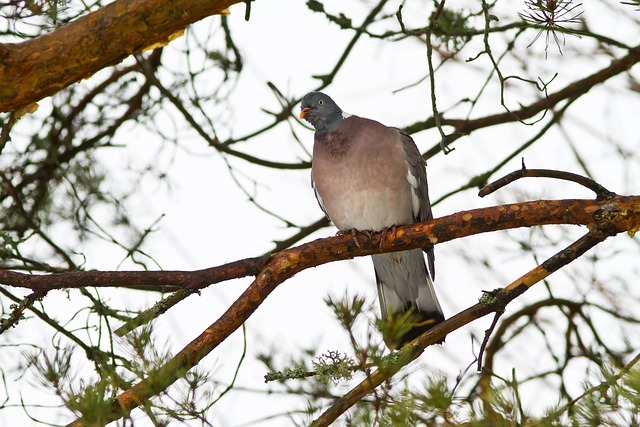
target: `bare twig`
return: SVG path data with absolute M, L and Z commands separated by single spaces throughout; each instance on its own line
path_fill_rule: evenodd
M 315 75 L 314 78 L 319 79 L 322 83 L 321 88 L 326 87 L 331 82 L 346 60 L 355 45 L 359 39 L 365 32 L 366 28 L 373 22 L 388 0 L 380 0 L 365 18 L 363 22 L 356 30 L 356 32 L 341 55 L 333 69 L 327 75 Z
M 561 109 L 554 113 L 551 119 L 531 138 L 525 142 L 495 165 L 489 170 L 473 177 L 466 183 L 457 188 L 450 191 L 444 194 L 432 203 L 433 206 L 455 194 L 468 189 L 486 186 L 489 178 L 508 163 L 512 159 L 545 135 L 549 129 L 558 124 L 566 111 L 576 98 L 571 98 L 563 105 Z
M 505 186 L 519 179 L 527 177 L 534 177 L 551 178 L 570 181 L 577 183 L 595 192 L 597 199 L 607 199 L 615 196 L 615 194 L 590 178 L 569 172 L 553 170 L 539 169 L 527 169 L 523 160 L 522 165 L 522 169 L 513 172 L 483 187 L 478 194 L 480 197 L 484 197 Z
M 454 126 L 455 132 L 449 132 L 450 137 L 445 143 L 450 144 L 462 136 L 467 135 L 476 130 L 514 121 L 516 117 L 522 120 L 529 118 L 556 105 L 561 101 L 586 94 L 590 89 L 614 76 L 625 72 L 640 61 L 640 44 L 630 50 L 626 55 L 618 59 L 614 59 L 608 66 L 582 79 L 575 81 L 556 92 L 549 94 L 547 98 L 540 99 L 519 109 L 473 119 L 461 119 L 441 117 L 442 126 Z M 436 125 L 433 117 L 424 121 L 415 123 L 404 128 L 410 134 L 426 129 L 432 128 Z M 436 144 L 424 153 L 424 158 L 429 159 L 441 151 L 440 145 Z
M 494 317 L 490 326 L 486 331 L 482 342 L 479 351 L 477 358 L 477 370 L 479 373 L 482 369 L 482 364 L 483 356 L 485 349 L 494 330 L 501 316 L 505 313 L 505 309 L 495 311 Z

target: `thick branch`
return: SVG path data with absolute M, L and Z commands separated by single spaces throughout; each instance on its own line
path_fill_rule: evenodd
M 527 202 L 461 212 L 427 222 L 398 228 L 397 233 L 388 233 L 381 243 L 381 232 L 356 243 L 351 235 L 345 235 L 319 240 L 274 254 L 264 266 L 254 281 L 221 317 L 190 343 L 165 365 L 147 378 L 119 395 L 113 402 L 107 422 L 121 418 L 143 402 L 160 393 L 193 367 L 231 334 L 240 327 L 278 285 L 302 270 L 335 260 L 391 251 L 420 247 L 474 234 L 511 228 L 548 224 L 583 224 L 609 235 L 622 231 L 637 229 L 640 223 L 640 196 L 616 197 L 606 201 L 586 200 L 564 200 Z M 433 333 L 428 333 L 414 341 L 420 346 L 433 337 Z M 517 290 L 506 289 L 506 295 L 515 295 L 522 287 L 519 283 Z M 82 419 L 74 421 L 70 426 L 84 426 Z M 548 271 L 555 271 L 558 265 L 543 267 Z M 432 331 L 441 332 L 436 326 Z
M 155 44 L 166 44 L 173 35 L 183 30 L 190 24 L 212 15 L 217 14 L 241 0 L 195 0 L 183 1 L 161 0 L 117 0 L 50 33 L 18 44 L 0 44 L 0 112 L 15 111 L 54 93 L 73 83 L 85 78 L 106 67 L 119 63 L 128 56 Z
M 612 234 L 623 231 L 639 229 L 640 196 L 616 196 L 606 200 L 552 200 L 532 201 L 464 211 L 422 223 L 399 227 L 393 237 L 389 232 L 384 242 L 380 243 L 381 233 L 374 233 L 371 239 L 361 237 L 358 245 L 350 235 L 338 236 L 319 240 L 274 254 L 268 262 L 263 258 L 250 258 L 211 268 L 193 271 L 97 271 L 75 272 L 44 275 L 33 275 L 11 271 L 0 271 L 0 284 L 43 292 L 53 290 L 86 287 L 118 287 L 155 288 L 165 286 L 173 288 L 200 289 L 212 284 L 236 278 L 257 275 L 266 261 L 267 267 L 275 263 L 284 263 L 286 272 L 281 270 L 274 276 L 278 281 L 276 285 L 302 270 L 330 262 L 378 253 L 411 249 L 448 241 L 480 233 L 516 228 L 555 224 L 594 225 L 598 220 L 600 229 L 608 227 Z

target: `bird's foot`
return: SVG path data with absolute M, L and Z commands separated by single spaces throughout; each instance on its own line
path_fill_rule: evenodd
M 350 235 L 354 241 L 354 242 L 358 248 L 361 248 L 358 238 L 358 236 L 362 235 L 366 236 L 370 241 L 372 237 L 371 231 L 369 230 L 364 230 L 360 231 L 355 229 L 351 229 L 349 230 L 340 230 L 335 234 L 339 236 L 346 235 Z
M 379 246 L 382 247 L 383 242 L 386 240 L 388 235 L 391 235 L 391 238 L 394 239 L 396 238 L 397 228 L 396 224 L 391 226 L 392 227 L 387 227 L 382 229 L 381 232 L 381 237 Z

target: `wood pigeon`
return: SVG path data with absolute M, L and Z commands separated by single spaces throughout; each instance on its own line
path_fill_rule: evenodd
M 428 193 L 425 162 L 411 137 L 400 129 L 388 127 L 376 121 L 344 113 L 329 96 L 320 92 L 311 92 L 302 99 L 300 117 L 310 123 L 315 129 L 311 177 L 312 185 L 321 208 L 339 230 L 378 231 L 426 220 L 433 218 Z M 413 312 L 417 322 L 413 328 L 398 337 L 384 336 L 389 348 L 397 348 L 445 319 L 436 296 L 431 278 L 435 278 L 434 251 L 431 245 L 425 249 L 429 263 L 430 277 L 421 249 L 372 255 L 382 317 L 388 323 L 409 311 Z

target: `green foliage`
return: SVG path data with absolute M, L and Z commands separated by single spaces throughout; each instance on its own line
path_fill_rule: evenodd
M 603 364 L 599 372 L 603 381 L 593 384 L 585 383 L 583 393 L 571 400 L 564 398 L 564 404 L 541 413 L 526 408 L 536 408 L 535 402 L 522 398 L 522 382 L 513 368 L 509 379 L 492 374 L 471 395 L 461 395 L 456 391 L 460 386 L 476 379 L 467 373 L 461 374 L 455 384 L 431 367 L 420 382 L 397 379 L 388 381 L 356 405 L 349 415 L 347 423 L 353 426 L 456 425 L 461 424 L 478 427 L 511 426 L 515 425 L 543 427 L 589 425 L 625 426 L 637 424 L 640 405 L 640 368 L 635 367 L 639 355 L 621 370 L 616 364 Z M 316 350 L 309 349 L 300 353 L 298 357 L 290 360 L 282 370 L 268 374 L 268 381 L 279 381 L 289 393 L 304 396 L 309 418 L 323 407 L 323 399 L 332 395 L 332 390 L 361 381 L 375 368 L 383 369 L 399 362 L 400 352 L 383 353 L 373 342 L 354 340 L 352 329 L 357 320 L 371 316 L 376 307 L 366 305 L 363 298 L 345 296 L 340 299 L 328 297 L 326 301 L 345 333 L 351 337 L 357 360 L 338 351 L 329 351 L 313 359 Z M 410 320 L 404 319 L 397 325 L 382 323 L 382 329 L 403 330 L 402 324 L 411 324 Z M 271 367 L 276 359 L 283 359 L 281 355 L 272 354 L 261 359 Z M 293 379 L 296 386 L 286 382 Z M 326 400 L 324 405 L 330 404 L 332 400 Z M 292 410 L 291 415 L 300 411 Z
M 413 388 L 406 384 L 397 384 L 392 387 L 388 385 L 382 389 L 381 393 L 373 396 L 374 400 L 367 405 L 358 406 L 350 421 L 353 426 L 361 426 L 376 425 L 385 427 L 419 425 L 440 425 L 444 423 L 456 423 L 463 418 L 457 416 L 457 406 L 462 404 L 462 400 L 453 396 L 453 391 L 447 384 L 447 380 L 441 375 L 437 374 L 427 379 L 422 391 Z
M 411 307 L 411 309 L 396 316 L 389 316 L 385 319 L 377 319 L 376 324 L 382 335 L 386 344 L 390 348 L 396 349 L 404 336 L 408 334 L 421 320 L 420 316 Z
M 52 390 L 65 407 L 90 424 L 103 425 L 112 408 L 114 398 L 133 384 L 145 379 L 161 381 L 157 369 L 165 364 L 172 355 L 168 348 L 158 343 L 151 325 L 144 325 L 124 336 L 123 344 L 130 357 L 124 358 L 104 352 L 97 348 L 88 349 L 95 364 L 93 374 L 86 372 L 75 354 L 76 350 L 74 346 L 56 345 L 48 351 L 35 351 L 24 355 L 27 366 L 46 390 Z M 146 403 L 144 411 L 160 425 L 173 419 L 192 420 L 204 420 L 207 416 L 207 412 L 219 399 L 224 392 L 216 394 L 219 385 L 209 373 L 195 369 L 183 373 L 183 377 L 171 393 Z
M 49 386 L 59 392 L 65 387 L 69 387 L 69 382 L 73 376 L 73 347 L 69 346 L 62 347 L 58 344 L 48 351 L 40 351 L 24 354 L 28 366 L 34 369 L 39 375 L 41 382 L 44 386 Z
M 76 392 L 70 392 L 68 396 L 65 400 L 65 405 L 75 413 L 79 414 L 82 420 L 89 425 L 105 425 L 109 413 L 111 408 L 114 389 L 103 378 L 95 383 L 82 388 Z
M 440 417 L 444 419 L 450 418 L 455 410 L 455 406 L 459 404 L 459 399 L 454 399 L 454 391 L 449 387 L 447 379 L 444 375 L 438 374 L 433 374 L 429 377 L 425 387 L 425 392 L 414 392 L 414 397 L 420 411 L 426 414 L 430 414 L 434 417 Z
M 620 371 L 609 364 L 603 364 L 600 371 L 602 381 L 594 384 L 589 382 L 585 384 L 583 393 L 575 401 L 571 402 L 560 411 L 556 410 L 555 415 L 566 410 L 570 417 L 573 425 L 605 425 L 609 426 L 628 425 L 640 425 L 640 368 L 636 364 L 629 370 L 624 369 Z
M 0 240 L 1 238 L 0 247 L 0 260 L 5 259 L 9 259 L 14 258 L 19 256 L 18 246 L 20 242 L 19 240 L 9 233 L 0 230 Z
M 34 352 L 24 355 L 27 362 L 27 366 L 31 368 L 43 387 L 53 390 L 67 408 L 80 416 L 87 422 L 91 424 L 104 424 L 111 407 L 111 400 L 115 395 L 116 388 L 108 376 L 100 376 L 97 381 L 80 382 L 80 387 L 77 386 L 78 375 L 76 362 L 73 357 L 74 347 L 56 345 L 51 350 Z
M 378 425 L 382 427 L 407 426 L 417 425 L 419 420 L 418 414 L 416 414 L 416 405 L 414 397 L 407 392 L 405 392 L 393 400 L 393 403 L 389 405 L 382 411 L 382 415 L 379 419 Z
M 64 24 L 77 17 L 77 9 L 69 6 L 70 0 L 7 0 L 0 3 L 0 17 L 6 18 L 6 23 L 13 26 L 13 31 L 17 32 L 24 37 L 30 37 L 34 36 L 32 29 L 27 28 L 23 24 L 27 22 L 30 26 L 49 30 L 53 28 Z M 24 28 L 25 32 L 17 31 L 17 27 Z
M 350 330 L 354 328 L 356 322 L 363 312 L 366 302 L 364 297 L 356 295 L 352 297 L 345 295 L 343 298 L 339 299 L 329 296 L 324 300 L 328 307 L 332 309 L 334 314 L 339 322 L 345 329 Z

